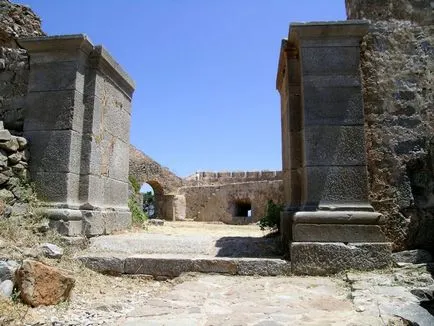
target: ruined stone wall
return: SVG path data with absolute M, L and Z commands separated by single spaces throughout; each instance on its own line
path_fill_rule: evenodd
M 41 21 L 28 7 L 11 3 L 6 0 L 0 0 L 0 120 L 4 120 L 4 126 L 9 129 L 15 134 L 19 134 L 23 131 L 25 97 L 27 93 L 28 80 L 29 74 L 29 61 L 27 51 L 19 47 L 16 41 L 19 37 L 44 35 L 41 29 Z
M 184 179 L 184 183 L 188 185 L 194 186 L 205 185 L 216 185 L 220 184 L 237 183 L 248 182 L 261 181 L 282 180 L 282 171 L 274 171 L 264 170 L 262 171 L 244 171 L 222 172 L 198 172 Z
M 242 224 L 256 222 L 265 215 L 268 200 L 272 200 L 276 203 L 283 203 L 283 192 L 282 171 L 234 171 L 232 172 L 198 172 L 182 180 L 185 185 L 178 190 L 178 194 L 185 196 L 186 217 L 192 219 L 199 221 L 218 221 L 230 224 Z M 237 216 L 237 210 L 236 205 L 243 204 L 251 205 L 251 217 Z
M 406 247 L 434 249 L 434 82 L 434 43 L 433 6 L 431 0 L 346 0 L 348 19 L 371 19 L 370 31 L 362 43 L 361 64 L 363 83 L 368 166 L 370 181 L 370 198 L 375 209 L 384 214 L 387 219 L 385 231 L 397 251 Z
M 155 193 L 167 194 L 171 193 L 175 193 L 177 189 L 183 185 L 182 179 L 177 176 L 168 169 L 161 166 L 161 165 L 132 145 L 130 145 L 129 156 L 129 174 L 132 176 L 142 185 L 146 183 L 150 184 L 153 188 Z
M 179 189 L 178 193 L 185 196 L 186 213 L 186 217 L 198 221 L 218 221 L 229 224 L 243 224 L 256 222 L 264 216 L 266 211 L 266 207 L 268 200 L 272 200 L 276 203 L 283 203 L 283 182 L 280 180 L 272 180 L 270 181 L 260 181 L 214 185 L 186 186 Z M 250 203 L 252 217 L 248 218 L 236 215 L 236 203 Z
M 13 208 L 12 206 L 17 203 L 26 203 L 30 198 L 32 191 L 28 184 L 29 173 L 28 168 L 28 162 L 30 158 L 30 154 L 27 148 L 28 143 L 25 138 L 12 135 L 9 131 L 3 128 L 3 122 L 0 120 L 0 219 L 4 216 L 8 217 L 12 212 L 20 209 L 17 207 Z

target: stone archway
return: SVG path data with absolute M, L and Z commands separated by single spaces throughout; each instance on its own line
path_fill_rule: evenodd
M 149 218 L 164 218 L 165 214 L 164 215 L 165 209 L 164 190 L 162 186 L 159 182 L 154 180 L 144 182 L 141 186 L 141 192 L 144 198 L 143 207 Z M 148 199 L 148 202 L 145 198 L 149 192 L 153 193 L 152 194 L 151 198 Z M 145 192 L 142 191 L 145 185 L 149 185 L 148 186 Z M 149 188 L 152 190 L 150 192 Z

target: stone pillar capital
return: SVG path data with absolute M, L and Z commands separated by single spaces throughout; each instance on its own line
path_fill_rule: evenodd
M 368 32 L 369 26 L 369 22 L 365 20 L 346 20 L 348 21 L 325 22 L 291 23 L 289 31 L 289 43 L 297 43 L 301 40 L 313 39 L 322 40 L 333 38 L 356 39 L 361 39 Z
M 19 45 L 24 48 L 28 51 L 30 55 L 34 53 L 43 52 L 69 52 L 77 50 L 81 50 L 88 54 L 92 51 L 94 47 L 91 41 L 86 34 L 75 34 L 73 35 L 47 36 L 43 36 L 22 38 L 18 39 Z

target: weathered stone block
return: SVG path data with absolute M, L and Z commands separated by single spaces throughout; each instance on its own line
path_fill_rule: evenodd
M 104 118 L 104 127 L 105 131 L 127 143 L 129 143 L 129 129 L 124 126 L 130 124 L 130 113 L 123 109 L 124 105 L 116 100 L 114 104 L 105 108 Z M 125 99 L 122 100 L 125 102 Z
M 87 210 L 82 210 L 83 218 L 83 233 L 87 236 L 92 236 L 104 234 L 107 234 L 127 228 L 131 226 L 132 219 L 131 218 L 131 213 L 127 211 Z
M 79 175 L 74 173 L 54 172 L 34 172 L 34 178 L 37 192 L 40 199 L 47 202 L 74 203 L 78 203 L 79 193 Z
M 292 273 L 300 275 L 325 275 L 337 273 L 348 269 L 363 270 L 363 271 L 391 267 L 393 263 L 391 256 L 391 245 L 388 243 L 364 243 L 354 244 L 310 242 L 293 242 L 291 245 L 291 255 Z
M 28 107 L 24 127 L 25 131 L 34 131 L 38 130 L 42 131 L 53 130 L 73 130 L 81 133 L 83 126 L 84 104 L 82 99 L 83 95 L 75 90 L 56 91 L 47 96 L 47 92 L 32 92 L 27 95 Z
M 84 67 L 82 63 L 71 61 L 67 62 L 54 62 L 43 64 L 31 64 L 31 73 L 29 77 L 29 84 L 28 91 L 31 92 L 48 91 L 71 90 L 83 90 L 84 86 Z
M 104 180 L 100 176 L 96 175 L 81 175 L 80 178 L 80 185 L 79 183 L 81 208 L 88 209 L 96 207 L 100 207 L 104 202 Z
M 77 258 L 88 268 L 92 270 L 103 274 L 114 275 L 120 275 L 124 273 L 124 263 L 125 259 L 123 258 L 109 256 L 111 257 L 87 256 L 81 256 Z
M 32 159 L 30 165 L 30 170 L 33 172 L 42 172 L 46 171 L 55 172 L 69 172 L 79 174 L 80 172 L 81 148 L 82 139 L 80 134 L 72 130 L 56 130 L 52 131 L 25 131 L 25 137 L 29 139 L 31 145 L 30 150 Z
M 83 235 L 83 224 L 82 220 L 50 220 L 49 224 L 50 228 L 51 228 L 55 230 L 59 233 L 68 237 L 79 236 Z
M 385 219 L 383 215 L 379 213 L 367 211 L 331 211 L 319 210 L 317 211 L 301 211 L 297 212 L 293 215 L 292 220 L 294 223 L 309 224 L 348 224 L 371 225 L 385 224 Z
M 124 230 L 130 228 L 132 223 L 132 216 L 130 211 L 129 211 L 126 207 L 124 211 L 119 209 L 115 211 L 106 210 L 102 211 L 106 221 L 106 233 L 110 234 L 116 231 Z
M 142 257 L 138 256 L 130 257 L 125 259 L 124 272 L 127 274 L 142 274 L 159 276 L 176 277 L 185 272 L 191 272 L 195 270 L 193 260 L 186 259 L 166 258 L 168 259 Z
M 381 242 L 386 242 L 386 239 L 379 226 L 375 225 L 365 225 L 343 224 L 294 224 L 292 227 L 293 241 L 300 242 L 350 242 L 354 243 Z
M 308 85 L 304 88 L 304 125 L 363 125 L 364 121 L 362 95 L 360 86 L 356 87 L 316 87 Z
M 364 130 L 363 126 L 326 126 L 309 126 L 304 129 L 305 155 L 305 163 L 307 166 L 354 165 L 366 165 L 366 154 L 364 136 Z
M 348 203 L 349 206 L 359 203 L 368 203 L 367 182 L 367 172 L 365 166 L 348 166 L 346 167 L 332 166 L 330 167 L 305 167 L 306 179 L 306 205 L 316 207 L 322 202 L 335 202 Z
M 122 140 L 114 138 L 111 143 L 112 147 L 111 146 L 112 151 L 108 158 L 109 160 L 109 171 L 108 176 L 113 179 L 120 181 L 128 180 L 128 170 L 129 158 L 129 142 L 123 142 Z
M 109 178 L 104 178 L 104 204 L 106 207 L 119 208 L 127 208 L 128 192 L 128 183 L 119 181 Z
M 315 46 L 311 43 L 307 45 L 310 47 L 305 47 L 302 40 L 301 47 L 301 60 L 303 69 L 302 74 L 305 75 L 315 75 L 330 74 L 331 72 L 336 75 L 354 74 L 358 73 L 359 66 L 360 48 L 355 46 L 351 47 L 345 46 L 320 46 Z
M 275 259 L 250 259 L 244 258 L 236 261 L 237 267 L 237 275 L 247 275 L 254 276 L 252 275 L 270 276 L 291 275 L 291 263 L 287 261 L 283 260 Z

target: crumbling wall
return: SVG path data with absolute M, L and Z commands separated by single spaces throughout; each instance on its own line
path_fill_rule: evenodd
M 0 0 L 0 120 L 4 120 L 4 126 L 9 129 L 15 134 L 19 134 L 23 131 L 25 97 L 27 93 L 27 89 L 29 74 L 29 59 L 26 50 L 20 48 L 17 44 L 16 39 L 20 37 L 45 35 L 41 29 L 41 20 L 28 7 L 11 3 L 6 0 Z
M 9 131 L 3 128 L 3 122 L 0 120 L 0 218 L 9 216 L 14 210 L 18 211 L 24 207 L 10 207 L 17 203 L 27 203 L 31 197 L 32 191 L 28 184 L 29 179 L 28 162 L 30 158 L 30 154 L 27 148 L 28 143 L 26 139 L 22 137 L 13 136 Z
M 370 181 L 370 198 L 375 209 L 384 214 L 387 220 L 385 231 L 389 239 L 394 242 L 395 250 L 406 248 L 418 248 L 434 249 L 434 62 L 434 43 L 433 6 L 431 0 L 346 0 L 348 19 L 370 19 L 372 23 L 368 34 L 362 43 L 361 64 L 363 83 L 368 166 Z
M 131 145 L 130 144 L 129 157 L 129 172 L 130 176 L 134 177 L 140 185 L 147 183 L 153 187 L 155 193 L 167 194 L 171 193 L 175 193 L 178 188 L 182 186 L 183 182 L 182 179 L 177 176 L 168 169 L 163 167 L 158 163 L 138 149 Z

